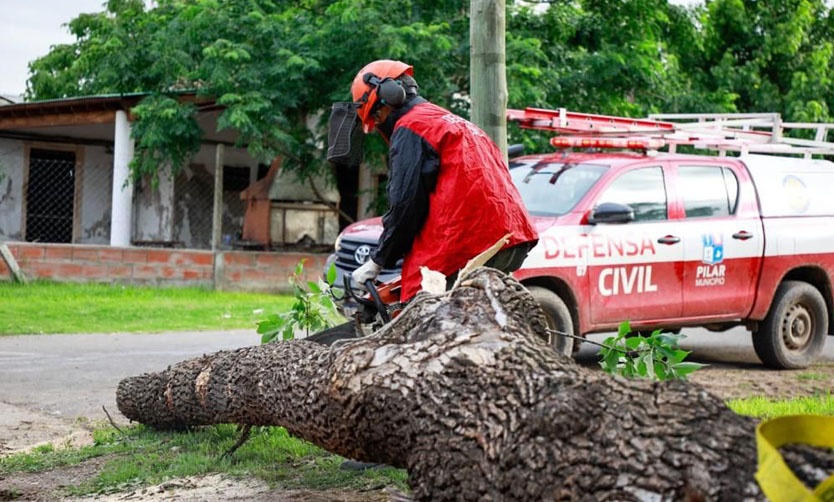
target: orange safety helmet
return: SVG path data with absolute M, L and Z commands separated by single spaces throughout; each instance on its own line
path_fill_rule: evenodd
M 392 60 L 378 60 L 368 64 L 359 71 L 355 77 L 351 86 L 352 100 L 358 104 L 357 113 L 366 134 L 370 133 L 375 127 L 374 113 L 378 101 L 384 104 L 390 104 L 380 99 L 379 92 L 381 85 L 387 81 L 392 81 L 404 75 L 413 76 L 413 67 L 403 62 Z

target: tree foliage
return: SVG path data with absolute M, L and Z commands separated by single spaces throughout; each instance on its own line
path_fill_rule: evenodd
M 445 0 L 159 0 L 149 9 L 142 0 L 109 0 L 101 13 L 81 14 L 66 25 L 76 42 L 57 46 L 31 64 L 27 98 L 48 99 L 85 95 L 147 93 L 136 114 L 137 159 L 133 166 L 135 176 L 152 176 L 163 163 L 176 168 L 199 147 L 200 133 L 197 123 L 207 98 L 224 107 L 217 127 L 235 130 L 253 155 L 267 161 L 280 154 L 301 175 L 323 168 L 323 125 L 332 102 L 349 99 L 348 89 L 356 71 L 371 60 L 387 57 L 412 63 L 424 96 L 463 115 L 468 116 L 469 64 L 469 9 L 465 3 Z M 690 8 L 672 4 L 667 0 L 622 0 L 534 1 L 507 1 L 507 65 L 510 107 L 563 107 L 595 113 L 643 116 L 652 112 L 780 112 L 789 121 L 829 120 L 834 98 L 831 9 L 821 0 L 714 0 Z M 378 140 L 370 141 L 368 161 L 380 164 L 385 146 Z M 197 101 L 181 99 L 184 91 L 197 94 Z M 311 130 L 311 117 L 319 120 Z
M 349 86 L 356 71 L 369 61 L 378 58 L 402 58 L 421 68 L 419 82 L 439 100 L 448 102 L 465 70 L 457 67 L 454 58 L 439 62 L 436 54 L 461 53 L 449 19 L 464 19 L 463 13 L 456 13 L 454 3 L 368 0 L 314 0 L 292 1 L 248 0 L 159 0 L 154 8 L 146 9 L 142 0 L 110 0 L 102 13 L 80 15 L 67 25 L 77 41 L 54 47 L 47 55 L 31 63 L 28 99 L 51 99 L 83 95 L 148 93 L 136 115 L 137 160 L 133 166 L 135 176 L 152 175 L 157 165 L 168 163 L 177 170 L 183 157 L 199 148 L 199 129 L 194 118 L 182 120 L 188 113 L 203 111 L 192 102 L 179 99 L 184 92 L 196 93 L 198 98 L 210 98 L 223 107 L 217 127 L 234 130 L 253 155 L 267 161 L 281 154 L 290 166 L 301 171 L 321 167 L 321 129 L 310 130 L 307 125 L 309 117 L 326 116 L 331 102 L 349 99 Z

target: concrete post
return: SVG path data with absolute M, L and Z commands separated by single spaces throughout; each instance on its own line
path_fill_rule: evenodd
M 508 94 L 506 75 L 506 0 L 470 0 L 470 96 L 472 101 L 471 120 L 488 134 L 504 154 L 505 163 L 507 163 L 507 130 L 506 113 Z
M 223 175 L 224 153 L 224 144 L 217 144 L 215 153 L 213 206 L 212 221 L 212 235 L 211 248 L 214 252 L 219 249 L 222 237 L 222 220 L 223 198 Z
M 378 216 L 372 212 L 368 210 L 375 193 L 376 188 L 371 169 L 364 163 L 359 166 L 358 188 L 357 205 L 357 220 L 361 220 L 373 216 Z
M 133 185 L 130 179 L 129 165 L 134 156 L 134 143 L 131 137 L 131 126 L 125 111 L 117 110 L 115 120 L 113 166 L 112 199 L 112 210 L 110 236 L 110 245 L 116 247 L 127 247 L 131 245 L 133 197 Z

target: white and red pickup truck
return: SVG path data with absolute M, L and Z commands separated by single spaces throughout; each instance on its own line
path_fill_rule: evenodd
M 517 158 L 510 162 L 511 175 L 537 227 L 540 241 L 514 276 L 532 292 L 546 312 L 552 328 L 577 335 L 616 330 L 620 322 L 628 320 L 634 330 L 677 329 L 698 325 L 719 332 L 741 324 L 751 331 L 755 351 L 765 365 L 775 368 L 803 368 L 811 364 L 821 351 L 833 319 L 832 279 L 834 275 L 834 162 L 784 155 L 749 154 L 753 151 L 801 153 L 827 152 L 819 140 L 792 144 L 773 140 L 774 123 L 769 133 L 756 130 L 749 116 L 723 116 L 718 128 L 714 122 L 696 129 L 657 120 L 635 122 L 631 120 L 567 112 L 528 109 L 509 115 L 524 126 L 562 132 L 551 141 L 561 151 Z M 350 225 L 341 233 L 333 259 L 340 274 L 350 273 L 365 260 L 382 232 L 379 217 Z M 657 152 L 660 146 L 673 151 L 682 144 L 708 148 L 722 154 L 708 155 Z M 554 337 L 554 348 L 569 354 L 574 344 L 570 337 Z M 398 270 L 385 270 L 380 280 L 389 280 Z M 726 149 L 741 151 L 739 156 L 722 155 Z M 633 151 L 612 151 L 624 147 Z

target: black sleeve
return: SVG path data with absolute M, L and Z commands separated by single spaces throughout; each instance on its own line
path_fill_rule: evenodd
M 434 190 L 439 169 L 439 154 L 420 136 L 406 127 L 395 130 L 391 138 L 389 154 L 389 176 L 387 188 L 389 208 L 382 218 L 383 230 L 378 247 L 372 258 L 376 263 L 386 268 L 390 268 L 411 249 L 412 243 L 422 227 L 428 214 L 429 196 Z

